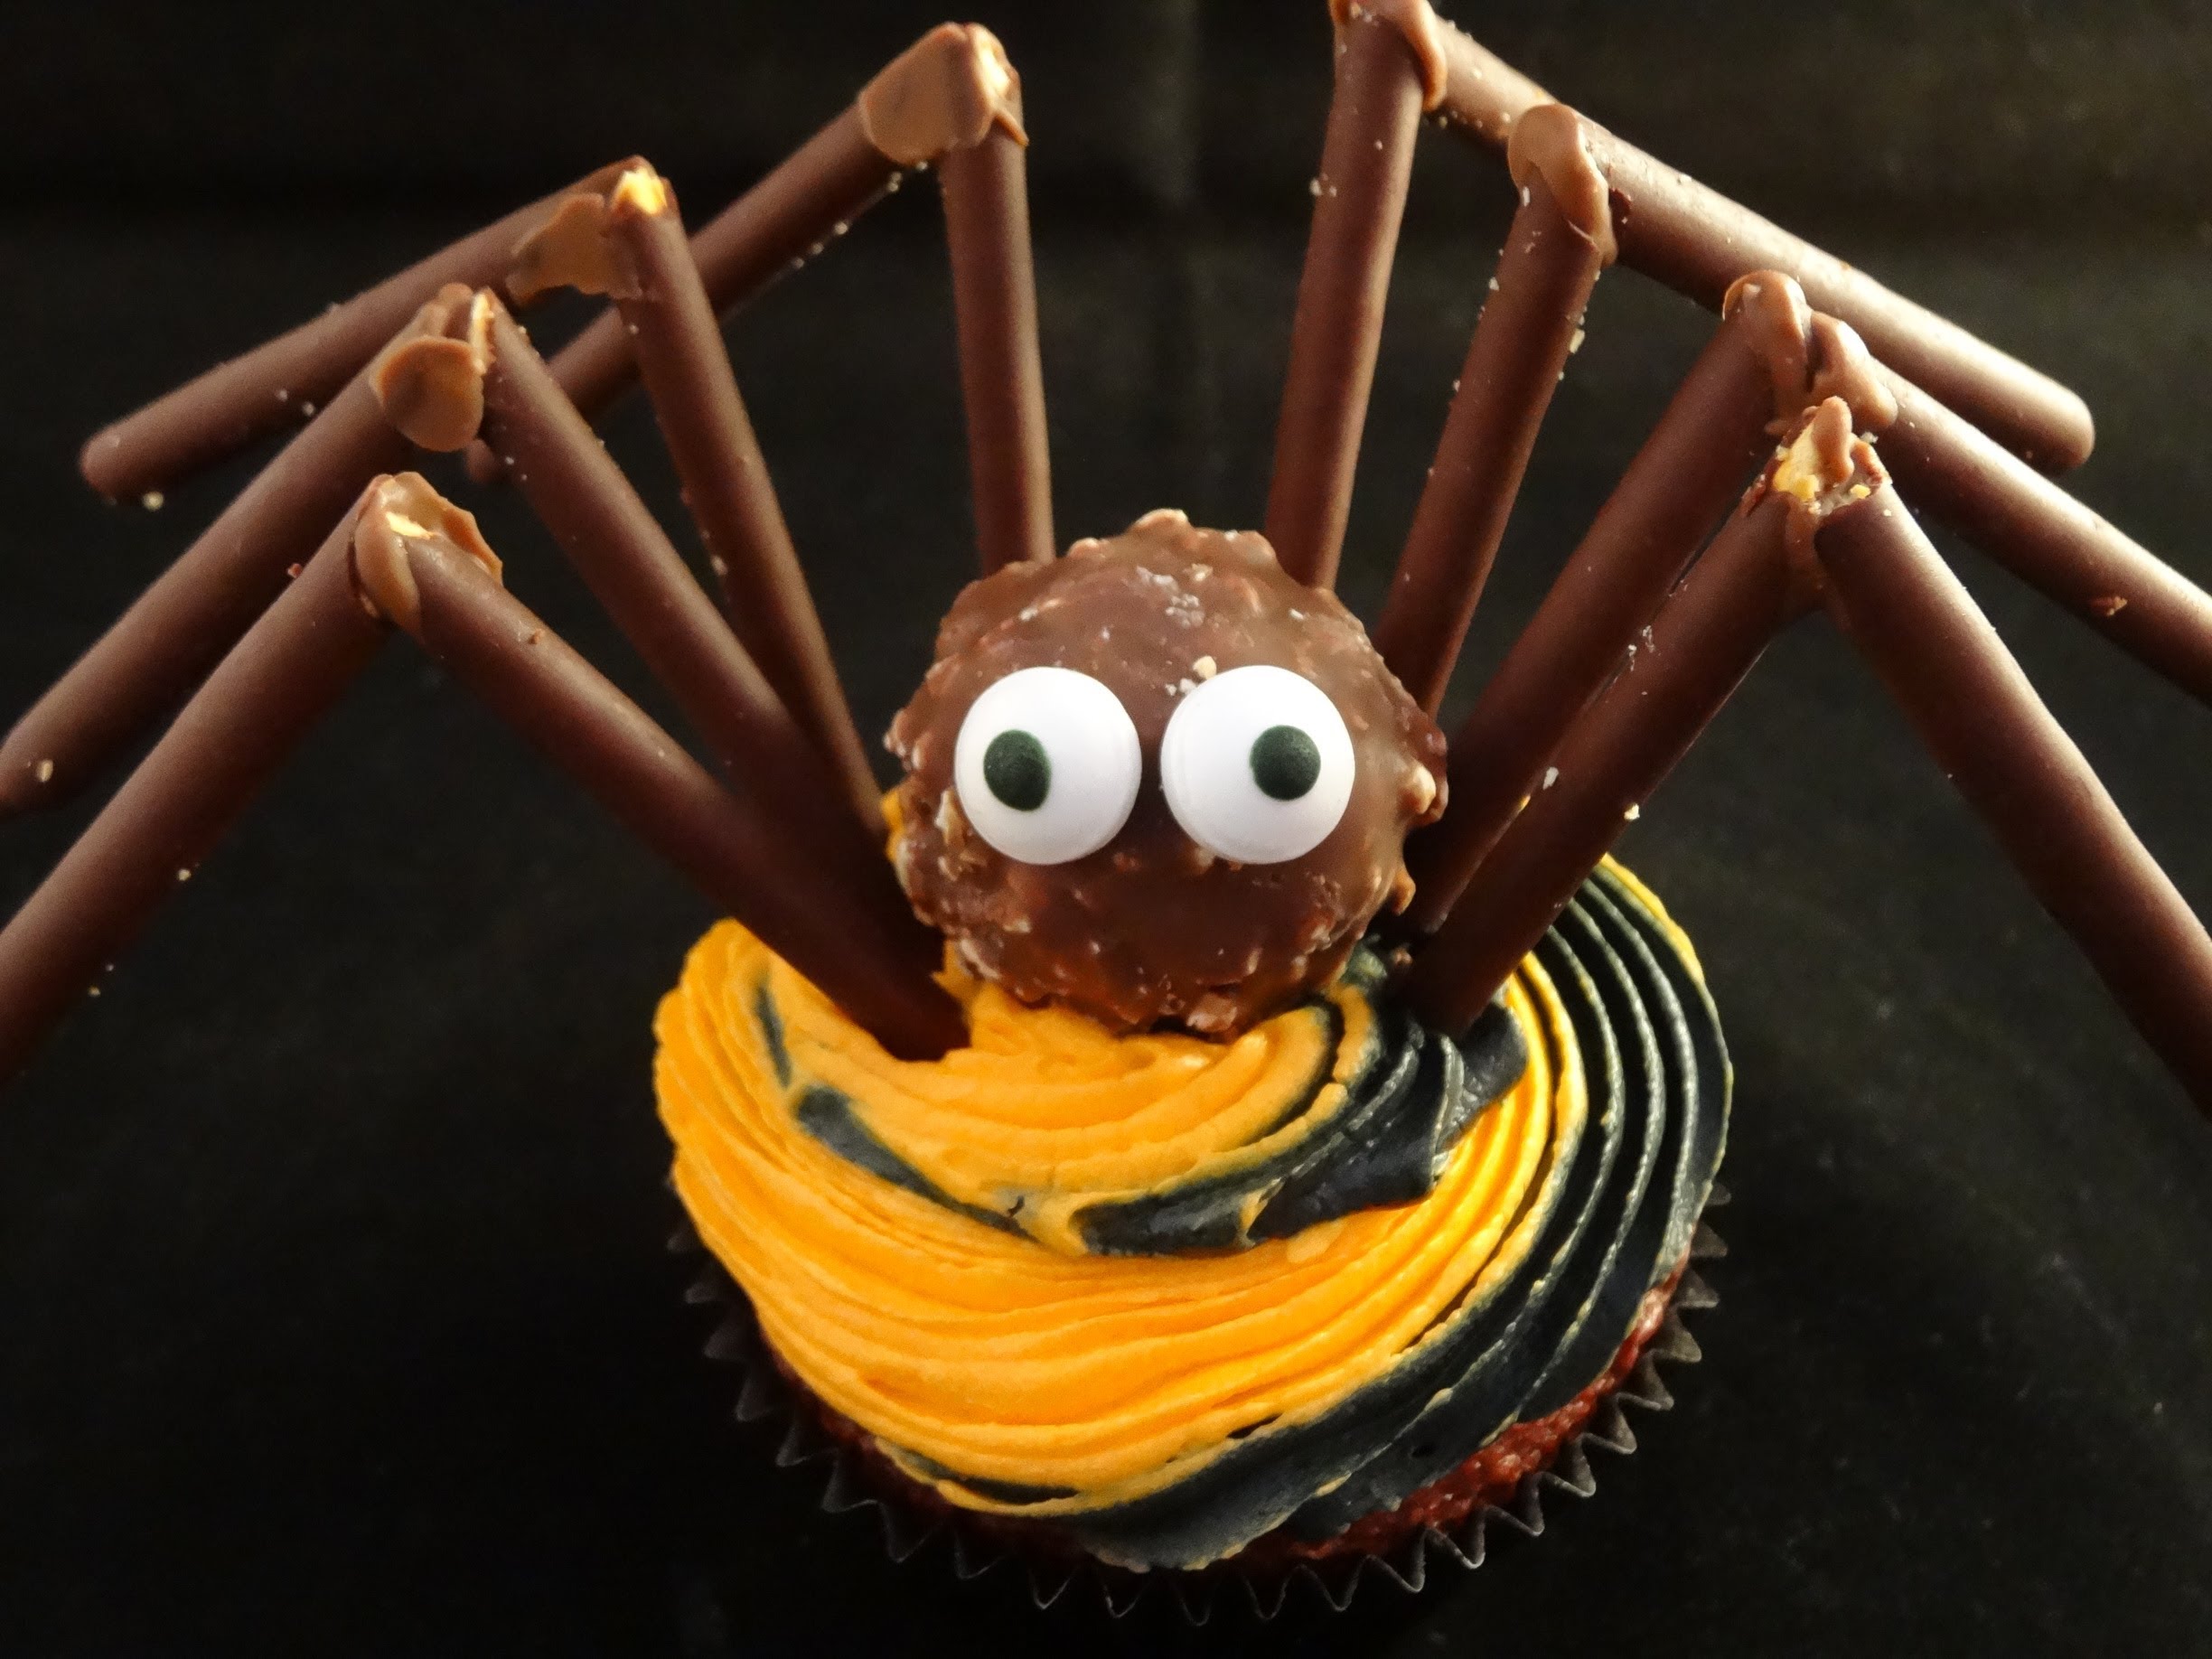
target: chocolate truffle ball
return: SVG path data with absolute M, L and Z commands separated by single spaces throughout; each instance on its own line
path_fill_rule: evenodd
M 1123 1032 L 1171 1022 L 1209 1036 L 1229 1036 L 1333 979 L 1383 903 L 1401 908 L 1412 892 L 1401 856 L 1405 834 L 1443 810 L 1443 736 L 1377 657 L 1359 623 L 1334 595 L 1284 575 L 1261 535 L 1195 529 L 1179 511 L 1148 514 L 1118 538 L 1078 541 L 1061 560 L 1008 567 L 969 586 L 949 611 L 923 686 L 894 723 L 887 743 L 904 764 L 895 864 L 918 914 L 947 934 L 973 970 L 1028 1002 L 1062 1002 Z

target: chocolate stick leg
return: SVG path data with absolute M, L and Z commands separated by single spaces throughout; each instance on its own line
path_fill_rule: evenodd
M 1421 66 L 1396 31 L 1366 12 L 1356 10 L 1338 19 L 1335 83 L 1315 194 L 1314 213 L 1296 305 L 1264 531 L 1286 572 L 1316 587 L 1333 586 L 1348 516 L 1355 464 L 1373 380 L 1388 286 L 1425 96 Z
M 359 502 L 291 584 L 217 667 L 136 770 L 0 934 L 0 1082 L 18 1072 L 47 1033 L 143 928 L 161 903 L 203 861 L 230 822 L 370 661 L 387 632 L 360 604 L 352 582 L 351 541 Z
M 305 560 L 331 525 L 375 474 L 403 465 L 409 451 L 381 414 L 370 372 L 364 370 L 286 445 L 192 544 L 19 721 L 0 745 L 0 816 L 59 801 L 76 792 L 125 746 L 176 704 L 285 587 L 287 570 Z M 393 343 L 435 331 L 445 311 L 433 303 L 400 330 Z
M 1593 149 L 1619 203 L 1620 260 L 1716 311 L 1734 281 L 1759 267 L 1784 270 L 1801 282 L 1815 308 L 1852 324 L 1879 360 L 1895 366 L 2043 471 L 2061 472 L 2085 460 L 2094 444 L 2094 424 L 2084 402 L 2068 389 L 1875 281 L 1871 277 L 1601 129 Z M 1439 65 L 1444 89 L 1435 103 L 1455 127 L 1503 149 L 1520 119 L 1551 96 L 1434 12 L 1428 0 L 1367 0 L 1369 10 L 1387 17 Z
M 726 315 L 838 236 L 910 169 L 937 162 L 956 146 L 976 143 L 996 118 L 1004 55 L 987 30 L 949 23 L 938 26 L 886 66 L 837 117 L 693 236 L 691 251 L 717 313 Z M 595 417 L 625 389 L 635 370 L 633 343 L 621 316 L 610 311 L 589 325 L 550 361 L 559 386 L 587 417 Z M 472 471 L 488 481 L 499 469 L 488 451 L 471 452 Z
M 829 770 L 590 427 L 558 389 L 544 362 L 494 295 L 477 294 L 464 322 L 465 337 L 417 341 L 382 360 L 379 382 L 395 422 L 427 448 L 458 448 L 474 434 L 473 412 L 481 406 L 483 436 L 503 457 L 530 503 L 657 679 L 668 688 L 739 789 L 769 801 L 807 829 L 820 849 L 857 886 L 895 892 L 895 883 L 872 831 L 850 811 Z
M 752 425 L 745 409 L 717 318 L 698 274 L 673 196 L 649 167 L 626 173 L 611 195 L 604 233 L 609 248 L 635 276 L 633 286 L 617 297 L 666 444 L 682 484 L 684 498 L 722 583 L 730 623 L 764 676 L 833 772 L 863 824 L 881 822 L 878 792 Z
M 2143 662 L 2207 704 L 2212 704 L 2212 596 L 1918 388 L 1893 372 L 1887 377 L 1899 412 L 1880 440 L 1885 463 L 1917 504 L 1955 529 L 2009 569 Z
M 1046 426 L 1026 183 L 1025 138 L 1018 128 L 996 124 L 977 144 L 952 149 L 937 165 L 951 263 L 970 455 L 973 511 L 984 573 L 1020 560 L 1047 561 L 1054 557 Z
M 1885 488 L 1837 511 L 1814 537 L 1814 548 L 1828 583 L 1828 606 L 1902 708 L 1939 764 L 1986 823 L 2039 899 L 2080 946 L 2123 1011 L 2201 1108 L 2212 1113 L 2212 938 L 2142 845 L 2073 742 L 2056 721 L 1966 591 L 1926 541 L 1894 490 Z
M 910 914 L 893 886 L 858 886 L 816 857 L 806 830 L 782 815 L 773 798 L 732 799 L 650 718 L 501 587 L 483 550 L 454 533 L 458 515 L 412 478 L 389 503 L 363 516 L 353 547 L 359 584 L 370 601 L 613 813 L 901 1057 L 934 1057 L 965 1038 L 959 1006 L 932 979 L 941 942 Z
M 449 282 L 476 287 L 502 278 L 516 243 L 568 192 L 564 192 L 518 211 L 291 331 L 205 372 L 94 436 L 83 447 L 80 466 L 89 483 L 113 500 L 167 488 L 328 402 L 436 291 Z M 620 169 L 609 166 L 582 182 L 576 189 L 604 188 Z M 335 505 L 319 515 L 316 534 L 340 511 Z M 364 473 L 349 481 L 341 498 L 359 491 Z
M 1851 441 L 1847 407 L 1834 399 L 1752 492 L 1664 604 L 1629 664 L 1575 723 L 1537 791 L 1479 867 L 1438 933 L 1417 951 L 1405 990 L 1412 1007 L 1435 1028 L 1456 1034 L 1470 1024 L 1561 911 L 1636 812 L 1727 700 L 1777 632 L 1815 603 L 1800 548 L 1814 516 L 1844 497 L 1857 475 L 1873 476 L 1869 450 Z
M 1499 545 L 1543 416 L 1579 334 L 1585 307 L 1598 276 L 1614 253 L 1606 184 L 1589 158 L 1581 119 L 1560 106 L 1545 106 L 1523 118 L 1514 136 L 1514 172 L 1523 192 L 1487 300 L 1479 316 L 1439 446 L 1373 638 L 1377 651 L 1412 696 L 1432 714 L 1439 707 Z
M 1738 284 L 1721 323 L 1452 740 L 1446 816 L 1409 841 L 1408 865 L 1417 887 L 1407 922 L 1415 933 L 1433 932 L 1527 796 L 1574 720 L 1622 661 L 1627 648 L 1758 461 L 1771 454 L 1773 421 L 1791 421 L 1833 389 L 1842 389 L 1864 426 L 1882 424 L 1890 412 L 1870 361 L 1854 336 L 1814 318 L 1794 280 L 1769 271 Z

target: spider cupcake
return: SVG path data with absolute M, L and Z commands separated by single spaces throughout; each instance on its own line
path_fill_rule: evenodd
M 2087 452 L 2087 414 L 2064 389 L 1613 138 L 1411 0 L 1339 15 L 1337 72 L 1263 531 L 1214 532 L 1167 511 L 1058 553 L 1049 510 L 1017 79 L 987 32 L 951 24 L 923 40 L 749 195 L 689 238 L 668 182 L 637 160 L 605 170 L 150 407 L 87 445 L 86 473 L 111 495 L 155 490 L 305 406 L 320 411 L 220 522 L 0 745 L 0 797 L 18 811 L 64 796 L 204 673 L 177 723 L 0 938 L 0 1061 L 17 1065 L 393 630 L 409 633 L 727 910 L 661 1009 L 658 1083 L 680 1195 L 780 1371 L 880 1491 L 1039 1559 L 1127 1570 L 1268 1574 L 1443 1536 L 1551 1464 L 1633 1369 L 1679 1295 L 1725 1139 L 1729 1073 L 1717 1020 L 1688 941 L 1607 849 L 1778 631 L 1817 609 L 1837 619 L 2146 1036 L 2200 1100 L 2212 1097 L 2212 945 L 1926 540 L 1890 477 L 2129 650 L 2199 691 L 2212 688 L 2212 602 L 2016 458 L 2062 465 Z M 880 803 L 717 331 L 717 317 L 921 166 L 943 187 L 984 574 L 944 620 L 935 666 L 890 734 L 904 781 Z M 1392 587 L 1372 639 L 1331 592 L 1411 145 L 1425 111 L 1504 146 L 1521 201 Z M 1720 327 L 1448 750 L 1434 720 L 1540 423 L 1599 274 L 1616 260 L 1656 273 L 1721 311 Z M 722 775 L 698 764 L 508 594 L 473 520 L 401 465 L 411 448 L 461 452 L 522 492 L 697 728 Z M 633 367 L 643 379 L 725 594 L 717 609 L 585 422 Z M 613 314 L 548 363 L 511 311 L 562 286 L 612 296 Z

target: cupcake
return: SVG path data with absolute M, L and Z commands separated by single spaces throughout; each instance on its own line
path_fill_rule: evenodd
M 1013 567 L 970 586 L 944 623 L 935 667 L 890 736 L 907 773 L 891 801 L 893 860 L 917 910 L 948 935 L 943 983 L 961 1006 L 969 1041 L 937 1061 L 896 1060 L 735 921 L 701 939 L 658 1016 L 657 1088 L 680 1196 L 699 1238 L 740 1292 L 775 1367 L 878 1495 L 1046 1566 L 1260 1577 L 1376 1555 L 1512 1499 L 1631 1374 L 1680 1284 L 1726 1139 L 1729 1062 L 1693 951 L 1654 897 L 1617 866 L 1601 868 L 1474 1025 L 1456 1039 L 1427 1027 L 1397 996 L 1384 912 L 1406 902 L 1402 838 L 1441 808 L 1441 742 L 1339 604 L 1282 576 L 1265 543 L 1157 514 L 1050 565 Z

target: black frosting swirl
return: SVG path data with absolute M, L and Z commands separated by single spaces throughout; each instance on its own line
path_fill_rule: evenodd
M 1565 1165 L 1537 1240 L 1509 1275 L 1447 1312 L 1399 1364 L 1316 1418 L 1286 1429 L 1257 1424 L 1237 1446 L 1182 1481 L 1131 1502 L 1058 1520 L 1099 1558 L 1129 1566 L 1192 1566 L 1219 1559 L 1279 1525 L 1309 1541 L 1330 1537 L 1361 1516 L 1393 1506 L 1457 1467 L 1513 1424 L 1550 1415 L 1598 1379 L 1627 1336 L 1645 1295 L 1680 1265 L 1715 1177 L 1724 1142 L 1731 1078 L 1715 1011 L 1699 977 L 1635 888 L 1601 870 L 1562 915 L 1536 953 L 1563 998 L 1591 1085 L 1587 1131 L 1554 1153 Z M 998 1487 L 992 1497 L 1018 1504 L 1023 1495 Z

